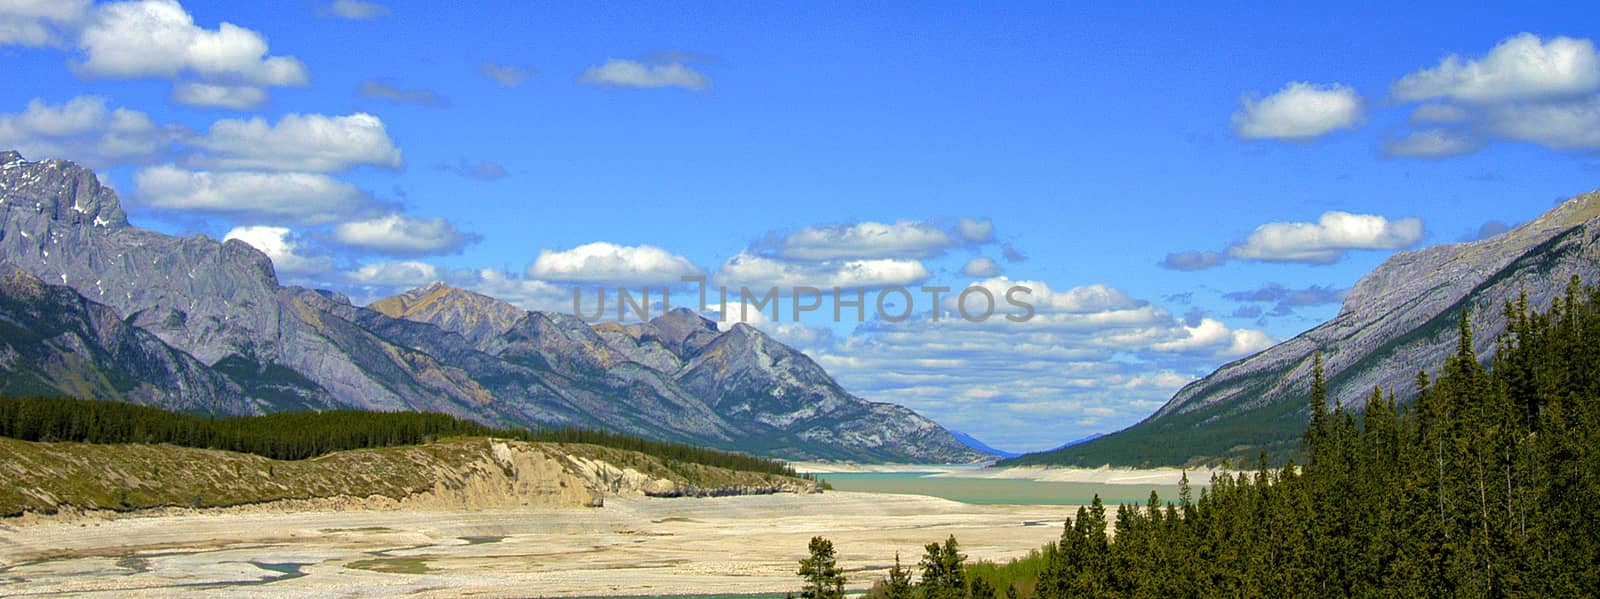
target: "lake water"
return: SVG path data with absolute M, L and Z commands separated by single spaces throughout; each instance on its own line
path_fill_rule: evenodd
M 931 472 L 867 472 L 863 473 L 832 473 L 815 475 L 830 482 L 835 490 L 932 496 L 972 504 L 1065 505 L 1087 505 L 1097 493 L 1107 506 L 1122 503 L 1146 503 L 1152 490 L 1157 492 L 1163 503 L 1178 500 L 1178 485 L 1145 484 L 1115 484 L 1072 482 L 1047 482 L 1027 480 L 936 476 Z M 1198 496 L 1200 485 L 1192 485 L 1191 492 Z

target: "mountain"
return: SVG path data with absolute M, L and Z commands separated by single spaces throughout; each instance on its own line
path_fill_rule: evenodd
M 591 326 L 569 315 L 525 311 L 489 297 L 437 284 L 361 307 L 338 293 L 279 285 L 270 258 L 243 242 L 169 236 L 130 226 L 115 194 L 87 170 L 64 160 L 29 162 L 14 151 L 0 153 L 0 262 L 6 269 L 0 295 L 0 371 L 7 375 L 0 391 L 114 398 L 201 413 L 254 414 L 279 410 L 340 408 L 435 411 L 498 426 L 551 426 L 598 428 L 653 438 L 797 459 L 966 462 L 983 459 L 932 421 L 899 406 L 868 402 L 847 394 L 809 358 L 746 326 L 720 332 L 715 325 L 688 312 L 676 312 L 643 324 Z
M 1022 455 L 1020 453 L 998 450 L 967 434 L 959 431 L 951 430 L 951 434 L 955 436 L 958 441 L 971 448 L 978 451 L 1003 458 L 1013 458 Z
M 1457 324 L 1462 309 L 1469 311 L 1477 356 L 1485 361 L 1493 355 L 1496 339 L 1506 328 L 1502 308 L 1526 293 L 1528 305 L 1543 311 L 1566 292 L 1571 276 L 1590 283 L 1600 281 L 1600 195 L 1600 190 L 1573 197 L 1536 219 L 1500 235 L 1475 242 L 1444 244 L 1396 254 L 1352 287 L 1335 319 L 1259 353 L 1225 365 L 1211 374 L 1184 387 L 1153 415 L 1125 430 L 1078 445 L 1006 461 L 1001 465 L 1048 464 L 1141 466 L 1194 464 L 1222 459 L 1253 461 L 1262 449 L 1281 459 L 1295 453 L 1309 415 L 1306 402 L 1314 353 L 1321 353 L 1325 362 L 1330 400 L 1360 407 L 1375 386 L 1392 391 L 1402 398 L 1413 396 L 1417 372 L 1443 364 L 1458 342 Z
M 935 423 L 899 405 L 869 402 L 849 394 L 809 357 L 742 323 L 721 332 L 716 323 L 681 307 L 646 322 L 623 325 L 611 321 L 591 326 L 569 315 L 523 310 L 486 296 L 436 283 L 373 303 L 373 308 L 392 317 L 426 323 L 475 340 L 475 349 L 500 359 L 559 377 L 567 388 L 600 388 L 611 394 L 632 397 L 632 401 L 605 413 L 614 420 L 677 418 L 674 429 L 697 428 L 702 438 L 712 438 L 745 450 L 770 455 L 799 456 L 803 448 L 815 457 L 876 460 L 960 456 L 963 462 L 982 458 Z

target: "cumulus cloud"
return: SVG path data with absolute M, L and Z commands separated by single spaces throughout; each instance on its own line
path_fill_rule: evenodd
M 1438 158 L 1472 153 L 1494 141 L 1528 142 L 1564 152 L 1600 148 L 1600 59 L 1591 40 L 1560 37 L 1545 40 L 1528 32 L 1502 41 L 1481 58 L 1468 59 L 1454 54 L 1446 57 L 1438 66 L 1408 74 L 1391 85 L 1390 96 L 1400 102 L 1430 102 L 1415 109 L 1409 122 L 1425 128 L 1386 143 L 1386 154 L 1397 157 Z M 1434 127 L 1435 122 L 1449 124 L 1448 128 Z
M 679 62 L 651 65 L 631 60 L 611 58 L 601 65 L 589 67 L 579 78 L 579 82 L 584 84 L 605 87 L 650 88 L 677 87 L 699 92 L 709 91 L 712 81 L 705 75 Z
M 773 236 L 758 246 L 759 251 L 782 259 L 808 261 L 887 258 L 897 259 L 928 258 L 940 255 L 965 241 L 974 243 L 992 240 L 994 233 L 992 221 L 963 218 L 958 220 L 954 230 L 948 230 L 931 222 L 903 220 L 892 224 L 873 222 L 808 227 L 781 237 Z
M 485 62 L 479 66 L 479 73 L 497 83 L 502 87 L 509 88 L 517 87 L 536 74 L 534 69 L 512 65 L 505 65 L 492 62 Z
M 503 300 L 525 309 L 573 313 L 573 290 L 569 287 L 515 275 L 493 269 L 459 269 L 447 272 L 445 280 L 453 286 L 470 290 Z
M 332 260 L 326 256 L 307 255 L 304 241 L 293 234 L 289 228 L 273 226 L 246 226 L 233 228 L 224 236 L 224 240 L 238 240 L 248 244 L 264 253 L 271 259 L 278 274 L 303 275 L 321 274 L 333 269 Z
M 1152 344 L 1152 349 L 1163 352 L 1216 354 L 1232 356 L 1246 356 L 1273 346 L 1274 340 L 1263 332 L 1251 329 L 1231 329 L 1220 321 L 1204 317 L 1197 326 L 1183 326 L 1184 335 L 1178 339 Z
M 359 85 L 356 93 L 358 97 L 381 99 L 404 104 L 409 104 L 432 107 L 449 107 L 449 100 L 433 90 L 424 88 L 412 89 L 406 89 L 400 88 L 386 82 L 375 80 L 368 80 Z
M 1418 106 L 1408 117 L 1408 122 L 1414 124 L 1439 123 L 1458 123 L 1470 120 L 1473 116 L 1471 112 L 1461 107 L 1442 103 L 1430 103 Z
M 1305 82 L 1291 82 L 1278 92 L 1262 98 L 1249 93 L 1241 99 L 1242 106 L 1232 117 L 1233 130 L 1238 136 L 1249 139 L 1272 139 L 1301 142 L 1313 140 L 1340 129 L 1356 129 L 1362 119 L 1363 111 L 1362 100 L 1353 87 L 1341 84 L 1318 85 Z
M 89 19 L 77 41 L 84 58 L 75 64 L 75 70 L 85 76 L 111 78 L 175 78 L 188 73 L 207 80 L 227 81 L 260 86 L 300 86 L 308 84 L 309 76 L 300 60 L 289 56 L 269 56 L 267 40 L 256 32 L 224 21 L 213 31 L 198 26 L 176 0 L 140 0 L 106 4 L 99 7 Z
M 381 119 L 365 112 L 346 116 L 329 116 L 317 114 L 288 114 L 272 125 L 262 118 L 217 120 L 205 135 L 189 140 L 189 144 L 201 151 L 189 159 L 189 165 L 198 168 L 271 170 L 317 172 L 340 172 L 362 164 L 395 169 L 403 165 L 400 151 L 389 136 Z
M 1484 144 L 1484 140 L 1470 131 L 1448 128 L 1430 128 L 1416 131 L 1386 141 L 1383 148 L 1385 154 L 1392 157 L 1425 158 L 1444 158 L 1468 154 L 1478 151 Z
M 870 288 L 919 284 L 931 278 L 931 273 L 922 262 L 915 260 L 893 259 L 868 259 L 814 262 L 798 262 L 775 259 L 748 252 L 741 252 L 723 264 L 716 273 L 716 284 L 757 289 L 773 287 L 784 289 L 805 286 L 827 289 L 834 287 L 848 288 L 865 287 Z
M 547 281 L 631 285 L 680 285 L 682 276 L 695 275 L 702 272 L 687 259 L 651 245 L 625 246 L 604 242 L 594 242 L 563 251 L 543 250 L 525 272 L 530 277 Z
M 962 275 L 972 277 L 993 277 L 1001 274 L 1001 267 L 993 260 L 986 257 L 981 257 L 973 259 L 966 263 L 960 271 Z
M 191 106 L 225 108 L 236 110 L 247 110 L 262 104 L 267 98 L 267 92 L 259 87 L 230 85 L 222 85 L 194 82 L 178 82 L 173 89 L 172 98 L 175 102 Z
M 390 9 L 386 6 L 377 3 L 358 0 L 336 0 L 319 8 L 318 12 L 321 16 L 352 20 L 371 20 L 390 15 Z
M 11 0 L 0 4 L 0 46 L 15 45 L 30 47 L 64 46 L 87 15 L 91 0 Z
M 1577 101 L 1547 104 L 1519 104 L 1502 106 L 1487 111 L 1486 126 L 1496 134 L 1507 139 L 1535 143 L 1559 150 L 1572 150 L 1600 148 L 1600 95 Z
M 462 232 L 444 218 L 423 219 L 399 214 L 391 214 L 373 219 L 342 223 L 333 228 L 331 236 L 335 241 L 345 245 L 397 256 L 416 256 L 455 253 L 460 252 L 465 246 L 480 240 L 480 236 Z
M 33 160 L 56 158 L 72 160 L 97 168 L 150 162 L 165 153 L 178 133 L 177 128 L 157 126 L 146 113 L 124 108 L 109 108 L 105 98 L 94 96 L 78 96 L 58 105 L 52 105 L 40 99 L 31 100 L 23 112 L 0 114 L 0 146 L 16 150 Z
M 245 222 L 284 221 L 305 225 L 320 225 L 345 220 L 374 210 L 374 203 L 370 196 L 352 185 L 320 174 L 302 173 L 188 171 L 168 164 L 142 170 L 135 175 L 136 197 L 145 204 L 154 208 L 214 214 Z
M 977 219 L 960 216 L 957 220 L 955 231 L 962 240 L 969 243 L 979 244 L 988 243 L 994 240 L 995 228 L 991 218 Z
M 1231 258 L 1248 260 L 1328 264 L 1341 260 L 1349 250 L 1391 250 L 1409 247 L 1422 240 L 1423 231 L 1422 220 L 1415 218 L 1405 218 L 1392 221 L 1382 216 L 1354 214 L 1340 211 L 1330 211 L 1323 214 L 1316 223 L 1300 222 L 1274 222 L 1258 226 L 1245 240 L 1228 247 L 1228 254 Z
M 414 261 L 404 261 L 400 262 L 387 262 L 367 264 L 346 275 L 350 281 L 359 285 L 389 287 L 403 287 L 408 288 L 422 286 L 441 279 L 439 269 L 433 265 Z
M 1481 59 L 1467 59 L 1455 54 L 1447 56 L 1436 67 L 1407 74 L 1391 86 L 1390 95 L 1401 101 L 1444 99 L 1473 103 L 1491 103 L 1571 97 L 1592 92 L 1600 87 L 1600 62 L 1592 40 L 1556 37 L 1547 42 L 1532 33 L 1523 33 L 1500 42 Z
M 1220 363 L 1267 347 L 1273 340 L 1261 331 L 1234 328 L 1205 317 L 1190 323 L 1110 285 L 1085 285 L 1057 290 L 1044 281 L 994 279 L 976 283 L 992 290 L 1021 285 L 1033 288 L 1037 316 L 1023 323 L 994 318 L 978 324 L 958 318 L 917 318 L 901 323 L 868 322 L 853 335 L 813 351 L 814 357 L 850 391 L 870 400 L 900 402 L 945 424 L 990 439 L 1036 450 L 1052 447 L 1067 439 L 1130 425 L 1166 401 L 1178 388 Z
M 1181 251 L 1167 254 L 1163 260 L 1157 264 L 1159 267 L 1171 270 L 1186 271 L 1193 271 L 1202 270 L 1218 266 L 1226 262 L 1226 256 L 1220 252 L 1210 251 Z

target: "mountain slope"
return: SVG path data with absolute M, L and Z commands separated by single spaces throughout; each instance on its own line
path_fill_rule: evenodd
M 810 459 L 971 461 L 982 457 L 935 423 L 901 406 L 868 402 L 847 393 L 809 357 L 746 325 L 738 324 L 723 333 L 715 323 L 684 308 L 675 309 L 648 322 L 623 325 L 611 322 L 590 326 L 569 315 L 522 311 L 492 298 L 436 283 L 373 303 L 374 307 L 477 339 L 476 348 L 508 362 L 550 372 L 560 377 L 567 389 L 592 389 L 633 398 L 624 408 L 604 415 L 612 420 L 667 419 L 675 429 L 697 430 L 700 438 L 767 455 Z
M 1542 311 L 1567 290 L 1567 281 L 1574 275 L 1589 283 L 1600 279 L 1600 192 L 1590 192 L 1570 199 L 1536 219 L 1496 237 L 1468 243 L 1444 244 L 1396 254 L 1353 286 L 1335 319 L 1258 354 L 1222 366 L 1214 373 L 1184 387 L 1156 413 L 1128 429 L 1078 445 L 1007 461 L 1002 464 L 1173 465 L 1213 461 L 1219 458 L 1252 460 L 1263 449 L 1281 458 L 1295 453 L 1308 413 L 1305 403 L 1313 354 L 1322 352 L 1329 375 L 1330 399 L 1357 406 L 1377 386 L 1405 398 L 1414 393 L 1414 378 L 1420 370 L 1442 364 L 1457 342 L 1456 322 L 1462 309 L 1469 310 L 1474 334 L 1474 350 L 1482 360 L 1492 356 L 1496 337 L 1505 330 L 1502 308 L 1526 292 L 1529 305 Z
M 708 394 L 734 373 L 706 369 L 685 380 L 682 369 L 723 334 L 694 315 L 659 318 L 650 323 L 592 327 L 568 315 L 523 311 L 495 299 L 439 285 L 360 307 L 336 293 L 279 285 L 269 257 L 239 241 L 218 242 L 201 235 L 181 239 L 130 226 L 114 192 L 100 184 L 92 172 L 64 160 L 29 162 L 15 152 L 0 153 L 0 262 L 78 295 L 53 299 L 48 311 L 90 315 L 64 325 L 28 311 L 27 301 L 11 305 L 9 323 L 28 347 L 0 347 L 0 364 L 15 392 L 45 392 L 120 399 L 216 414 L 254 414 L 272 410 L 338 407 L 441 412 L 497 426 L 548 426 L 598 428 L 652 438 L 801 459 L 824 458 L 909 461 L 975 461 L 984 456 L 959 444 L 943 428 L 902 407 L 868 403 L 847 394 L 805 357 L 788 361 L 817 392 L 806 397 L 833 404 L 829 422 L 801 419 L 779 426 L 756 426 L 721 408 L 726 398 Z M 752 409 L 784 404 L 778 383 L 794 376 L 755 377 L 737 390 Z M 799 355 L 756 331 L 760 347 Z M 98 334 L 127 337 L 73 346 Z

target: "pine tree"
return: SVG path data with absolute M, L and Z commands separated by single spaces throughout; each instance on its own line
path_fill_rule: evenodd
M 909 599 L 912 595 L 911 590 L 911 575 L 910 571 L 902 567 L 900 556 L 898 551 L 895 556 L 895 564 L 890 570 L 884 586 L 884 598 L 889 599 Z
M 832 542 L 820 536 L 812 537 L 809 546 L 809 557 L 800 561 L 798 574 L 804 582 L 800 596 L 806 599 L 841 599 L 844 595 L 843 587 L 846 580 L 837 565 L 834 547 Z

